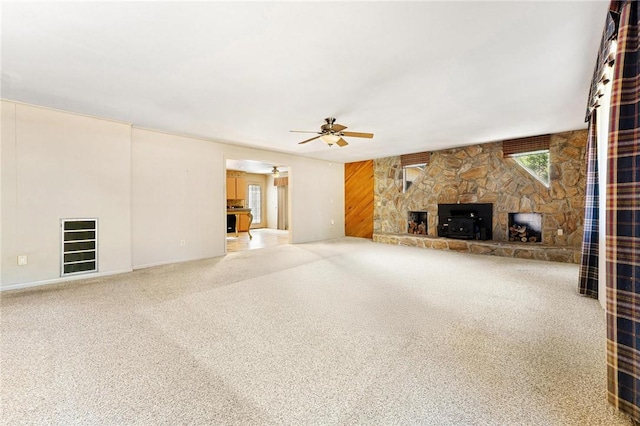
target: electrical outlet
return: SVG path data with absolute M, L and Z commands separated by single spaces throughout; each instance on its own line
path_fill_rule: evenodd
M 183 238 L 180 242 L 181 247 L 182 246 L 186 246 L 186 242 Z
M 562 228 L 558 228 L 557 233 L 558 236 L 562 236 L 563 234 L 563 230 Z
M 331 219 L 331 225 L 334 225 L 334 219 Z
M 28 259 L 27 255 L 19 255 L 17 258 L 17 262 L 18 266 L 23 266 L 28 264 Z

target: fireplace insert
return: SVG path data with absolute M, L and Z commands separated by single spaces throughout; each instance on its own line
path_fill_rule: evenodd
M 478 232 L 479 234 L 479 229 L 477 223 L 477 218 L 472 215 L 468 216 L 452 216 L 447 218 L 447 233 L 449 238 L 470 239 L 475 239 Z
M 438 204 L 438 236 L 451 238 L 464 239 L 491 240 L 492 236 L 492 203 L 467 203 L 465 204 Z

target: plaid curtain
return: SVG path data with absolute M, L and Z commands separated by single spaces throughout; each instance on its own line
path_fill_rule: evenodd
M 621 8 L 618 36 L 618 48 L 616 53 L 611 102 L 608 159 L 606 247 L 607 275 L 607 341 L 608 401 L 622 411 L 627 413 L 636 421 L 640 420 L 640 121 L 640 28 L 638 20 L 640 4 L 635 1 L 624 1 Z
M 598 269 L 599 247 L 599 186 L 597 148 L 596 110 L 590 115 L 589 134 L 587 145 L 587 174 L 584 227 L 579 282 L 579 293 L 594 298 L 598 298 Z

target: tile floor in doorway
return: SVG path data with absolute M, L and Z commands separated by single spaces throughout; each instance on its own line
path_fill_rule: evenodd
M 234 233 L 228 233 L 226 239 L 227 249 L 227 253 L 275 246 L 289 243 L 289 232 L 285 230 L 280 230 L 268 228 L 262 228 L 258 229 L 252 229 L 251 233 L 253 237 L 251 240 L 246 232 L 240 232 L 237 238 Z

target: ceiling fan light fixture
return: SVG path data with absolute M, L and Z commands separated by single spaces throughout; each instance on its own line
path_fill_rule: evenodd
M 336 143 L 340 138 L 341 137 L 334 134 L 328 134 L 320 137 L 320 139 L 328 145 L 330 146 Z
M 274 178 L 275 178 L 279 177 L 280 173 L 278 169 L 277 170 L 277 166 L 274 166 L 272 172 L 271 172 Z
M 291 132 L 304 133 L 312 133 L 317 135 L 302 141 L 297 144 L 301 145 L 319 139 L 327 145 L 330 146 L 337 145 L 340 147 L 344 147 L 350 144 L 343 137 L 367 138 L 370 139 L 374 137 L 373 133 L 344 131 L 348 127 L 341 124 L 335 123 L 335 118 L 331 117 L 325 119 L 325 124 L 320 126 L 320 131 L 309 131 L 291 130 Z

